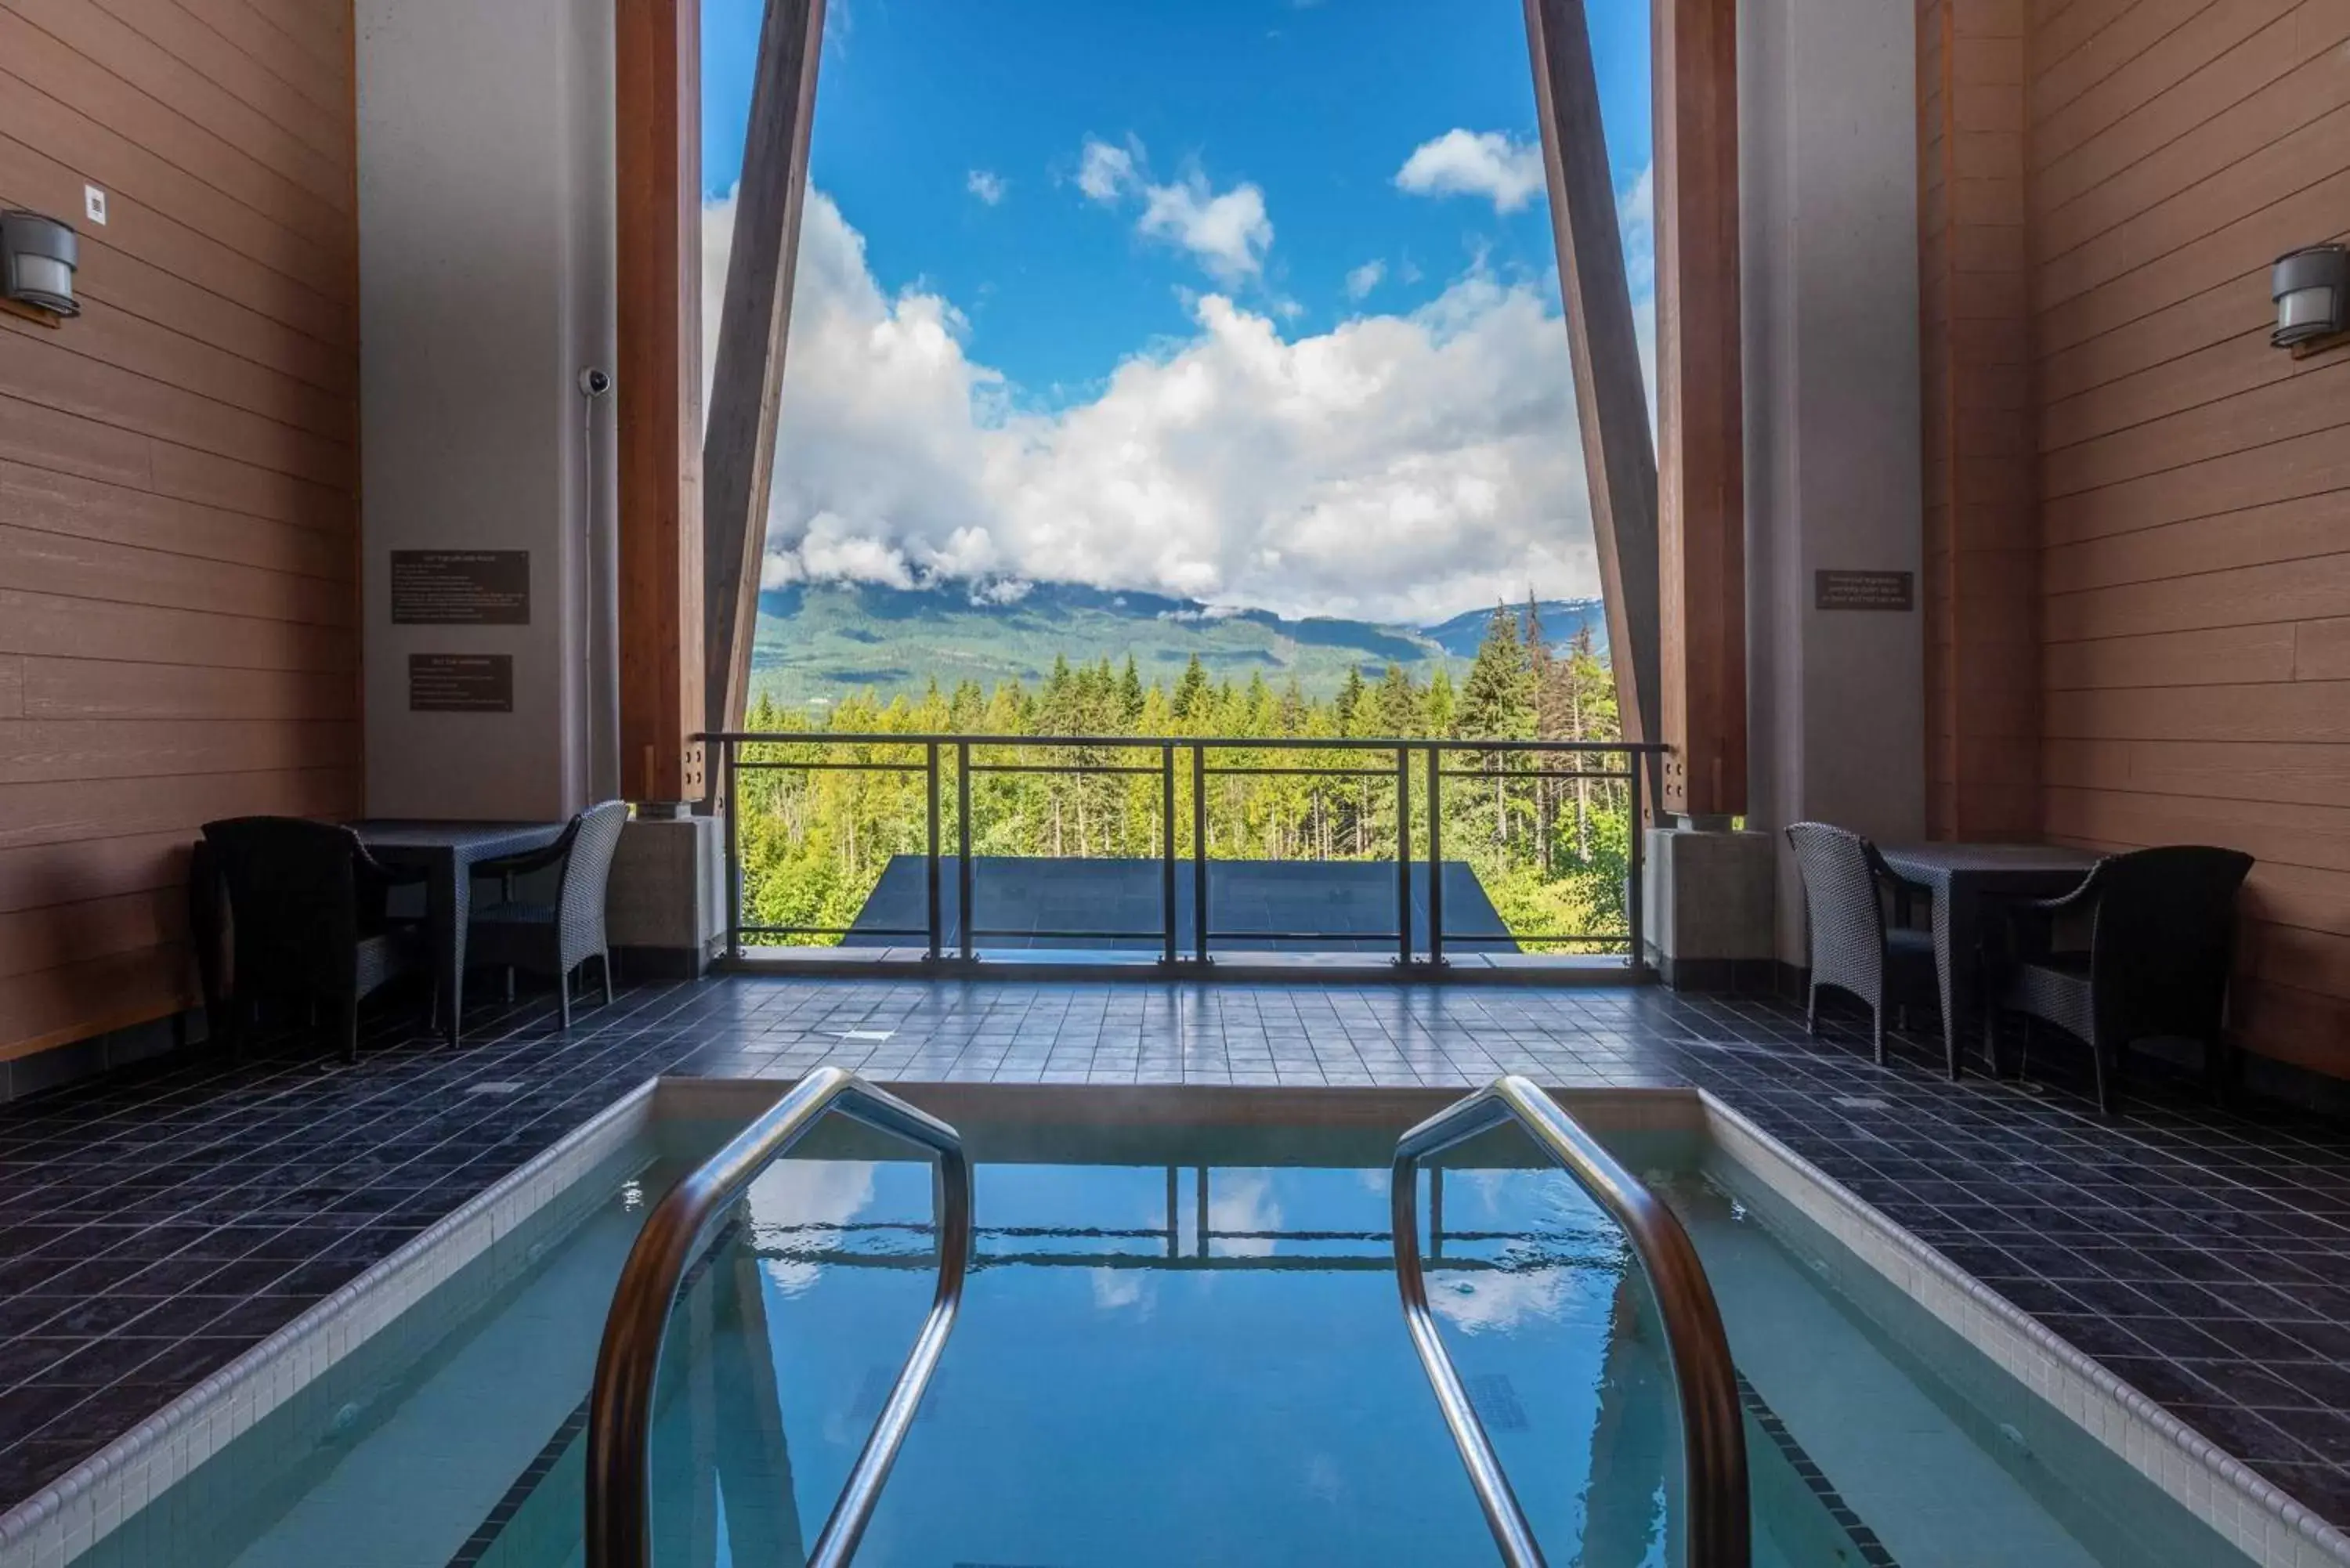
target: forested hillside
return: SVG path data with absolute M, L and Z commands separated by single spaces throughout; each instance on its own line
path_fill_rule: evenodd
M 750 716 L 750 730 L 786 733 L 953 734 L 1024 737 L 1019 743 L 975 748 L 974 761 L 1079 770 L 973 774 L 972 840 L 978 856 L 1156 857 L 1162 852 L 1159 747 L 1074 747 L 1056 737 L 1608 740 L 1618 736 L 1612 676 L 1587 628 L 1555 643 L 1538 606 L 1492 611 L 1475 655 L 1457 682 L 1441 662 L 1424 681 L 1395 661 L 1374 681 L 1349 669 L 1328 697 L 1312 696 L 1295 674 L 1276 685 L 1257 670 L 1238 680 L 1192 658 L 1171 680 L 1148 676 L 1139 658 L 1055 660 L 1041 682 L 930 684 L 920 696 L 851 696 L 817 720 L 762 695 Z M 1443 852 L 1471 863 L 1498 909 L 1519 936 L 1620 931 L 1628 846 L 1628 795 L 1620 782 L 1531 776 L 1575 769 L 1565 760 L 1471 751 L 1447 753 L 1445 768 L 1477 774 L 1447 785 Z M 892 855 L 923 853 L 928 812 L 921 772 L 746 770 L 740 785 L 746 919 L 761 925 L 847 927 Z M 1212 858 L 1392 860 L 1397 789 L 1389 778 L 1316 776 L 1225 775 L 1209 780 L 1209 854 Z M 920 745 L 807 740 L 746 747 L 745 760 L 920 764 Z M 1213 765 L 1284 769 L 1392 767 L 1391 753 L 1243 747 L 1215 749 Z M 1178 766 L 1177 854 L 1193 854 L 1188 748 Z M 1424 763 L 1411 762 L 1414 855 L 1426 854 Z M 942 843 L 955 845 L 955 780 L 941 788 Z
M 1016 681 L 1034 694 L 1060 660 L 1076 669 L 1109 659 L 1120 670 L 1130 658 L 1141 683 L 1173 685 L 1195 659 L 1211 679 L 1241 686 L 1258 674 L 1278 692 L 1293 680 L 1308 697 L 1335 698 L 1352 672 L 1373 682 L 1392 663 L 1424 687 L 1441 668 L 1458 679 L 1482 639 L 1490 607 L 1423 628 L 1330 618 L 1288 618 L 1260 609 L 1232 609 L 1156 595 L 1045 583 L 988 589 L 955 582 L 909 589 L 855 583 L 797 584 L 762 594 L 754 659 L 754 691 L 785 708 L 819 708 L 860 695 L 920 698 L 933 680 L 949 693 L 968 680 L 988 690 Z M 1603 658 L 1606 632 L 1596 602 L 1549 600 L 1537 607 L 1549 639 L 1562 647 L 1587 629 Z

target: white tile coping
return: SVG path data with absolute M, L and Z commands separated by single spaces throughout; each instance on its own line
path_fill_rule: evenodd
M 2118 1456 L 2263 1568 L 2314 1568 L 2320 1564 L 2350 1564 L 2350 1538 L 1964 1272 L 1710 1093 L 1698 1091 L 1705 1129 L 1714 1145 L 1991 1361 Z
M 660 1081 L 649 1080 L 563 1139 L 471 1199 L 221 1369 L 0 1518 L 0 1568 L 62 1568 L 369 1340 L 640 1134 L 655 1117 Z

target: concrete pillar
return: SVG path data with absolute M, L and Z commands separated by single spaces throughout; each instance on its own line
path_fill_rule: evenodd
M 609 397 L 591 403 L 577 385 L 581 369 L 613 367 L 612 5 L 606 0 L 357 0 L 363 552 L 367 807 L 371 815 L 546 819 L 618 792 L 609 693 L 617 687 L 607 627 L 616 473 Z M 527 622 L 395 624 L 391 588 L 393 551 L 526 552 Z M 454 689 L 476 692 L 474 711 L 443 711 L 452 685 L 412 706 L 411 658 L 464 657 Z M 498 711 L 506 659 L 511 661 L 510 711 Z
M 724 818 L 713 816 L 635 817 L 627 825 L 615 856 L 608 897 L 608 937 L 620 955 L 620 967 L 632 979 L 678 979 L 697 977 L 724 944 L 729 892 L 725 886 Z
M 1820 608 L 1821 573 L 1908 573 L 1914 607 L 1922 557 L 1915 18 L 1911 5 L 1878 0 L 1742 0 L 1740 46 L 1751 783 L 1748 827 L 1775 841 L 1775 953 L 1790 966 L 1805 962 L 1800 885 L 1779 829 L 1803 818 L 1834 821 L 1888 843 L 1925 836 L 1923 619 L 1918 608 Z
M 1773 986 L 1774 853 L 1770 835 L 1734 830 L 1726 819 L 1679 819 L 1674 826 L 1648 830 L 1644 845 L 1643 886 L 1647 957 L 1664 982 L 1679 990 L 1768 991 Z

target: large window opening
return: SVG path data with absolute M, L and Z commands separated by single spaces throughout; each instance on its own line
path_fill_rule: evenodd
M 1149 953 L 1333 950 L 1461 961 L 1628 950 L 1634 809 L 1625 753 L 1549 749 L 1621 737 L 1525 20 L 1518 0 L 1325 5 L 834 4 L 824 39 L 780 401 L 744 729 L 794 738 L 742 744 L 733 795 L 745 946 Z M 1646 8 L 1597 8 L 1590 38 L 1641 359 L 1653 367 Z M 754 0 L 705 0 L 705 359 L 714 362 L 763 6 Z

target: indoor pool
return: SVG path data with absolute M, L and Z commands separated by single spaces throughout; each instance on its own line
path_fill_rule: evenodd
M 1089 1118 L 1073 1096 L 992 1120 L 976 1091 L 949 1110 L 975 1158 L 977 1248 L 960 1319 L 856 1560 L 885 1568 L 1176 1568 L 1176 1564 L 1493 1564 L 1496 1550 L 1403 1326 L 1388 1241 L 1388 1155 L 1409 1114 L 1334 1126 L 1263 1097 L 1243 1126 Z M 1693 1132 L 1607 1135 L 1606 1142 L 1681 1215 L 1712 1280 L 1740 1370 L 1758 1563 L 2185 1567 L 2245 1561 L 2185 1509 L 1981 1355 Z M 584 1200 L 550 1210 L 336 1367 L 333 1396 L 281 1406 L 104 1538 L 83 1563 L 286 1568 L 580 1563 L 587 1391 L 613 1282 L 650 1198 L 732 1128 L 701 1125 L 628 1147 L 584 1179 Z M 828 1513 L 931 1301 L 931 1179 L 928 1165 L 861 1127 L 833 1123 L 760 1178 L 673 1313 L 651 1450 L 655 1532 L 662 1564 L 795 1564 Z M 1420 1195 L 1430 1293 L 1447 1345 L 1552 1563 L 1678 1563 L 1679 1429 L 1653 1303 L 1618 1231 L 1563 1172 L 1535 1168 L 1523 1134 L 1503 1128 L 1445 1156 Z

